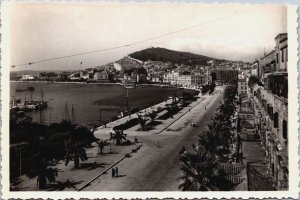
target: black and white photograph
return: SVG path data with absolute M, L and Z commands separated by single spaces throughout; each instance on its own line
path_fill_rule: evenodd
M 130 192 L 132 198 L 147 192 L 157 192 L 150 196 L 155 197 L 162 192 L 168 192 L 168 197 L 192 194 L 196 197 L 214 197 L 216 191 L 222 197 L 229 198 L 244 195 L 251 197 L 298 197 L 299 172 L 298 167 L 298 139 L 297 38 L 297 7 L 283 4 L 201 3 L 174 3 L 150 2 L 144 3 L 96 2 L 39 2 L 21 1 L 5 3 L 3 34 L 5 38 L 1 73 L 2 135 L 2 192 L 6 198 L 24 197 L 45 198 L 91 198 L 88 194 L 115 194 L 110 192 Z

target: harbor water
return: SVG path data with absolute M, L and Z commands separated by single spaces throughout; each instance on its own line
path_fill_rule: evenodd
M 26 100 L 41 100 L 41 98 L 48 102 L 48 108 L 42 111 L 31 111 L 27 113 L 32 117 L 34 122 L 39 122 L 41 118 L 46 123 L 50 123 L 59 122 L 64 119 L 65 119 L 68 114 L 77 124 L 98 124 L 102 121 L 108 121 L 119 114 L 127 108 L 127 91 L 128 89 L 128 103 L 130 107 L 137 107 L 140 109 L 146 108 L 166 100 L 175 93 L 180 96 L 185 90 L 183 89 L 147 86 L 127 89 L 122 86 L 114 84 L 95 84 L 73 83 L 54 83 L 32 82 L 10 82 L 10 99 L 20 99 L 22 103 Z M 32 92 L 28 91 L 16 92 L 16 89 L 21 88 L 26 88 L 29 87 L 33 87 L 36 89 Z

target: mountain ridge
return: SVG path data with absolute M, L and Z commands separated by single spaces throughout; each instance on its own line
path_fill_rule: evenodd
M 225 61 L 222 59 L 218 59 L 202 55 L 192 53 L 188 52 L 177 51 L 164 48 L 156 47 L 151 47 L 153 48 L 149 48 L 129 54 L 129 56 L 135 59 L 137 59 L 145 62 L 149 60 L 154 61 L 158 61 L 175 63 L 180 64 L 207 64 L 207 61 L 214 60 L 218 62 L 219 61 Z

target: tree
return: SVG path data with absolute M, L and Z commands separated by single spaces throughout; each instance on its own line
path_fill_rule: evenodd
M 225 179 L 224 175 L 219 172 L 218 168 L 218 164 L 216 159 L 211 153 L 199 150 L 194 154 L 188 153 L 182 155 L 180 159 L 181 161 L 181 171 L 183 172 L 183 176 L 179 177 L 184 181 L 180 183 L 178 188 L 184 191 L 207 191 L 224 189 L 223 185 L 224 186 L 228 185 L 228 181 Z
M 76 141 L 72 139 L 70 139 L 67 143 L 66 147 L 65 164 L 67 166 L 70 161 L 74 161 L 74 165 L 75 169 L 79 168 L 79 163 L 81 159 L 81 161 L 85 161 L 88 159 L 86 153 L 84 146 L 78 141 Z
M 39 154 L 38 154 L 34 156 L 33 160 L 33 164 L 35 172 L 37 175 L 37 187 L 40 189 L 44 189 L 47 182 L 55 182 L 58 170 L 50 167 L 52 165 L 49 160 L 48 160 Z
M 110 136 L 110 140 L 116 141 L 116 144 L 119 145 L 122 143 L 122 140 L 126 141 L 126 134 L 123 133 L 123 130 L 115 130 L 113 134 L 111 131 Z
M 100 139 L 102 140 L 98 140 L 97 142 L 99 149 L 99 154 L 102 155 L 103 153 L 103 151 L 104 147 L 108 145 L 109 143 L 107 138 L 106 140 Z
M 145 130 L 145 126 L 148 119 L 143 117 L 142 115 L 137 114 L 138 116 L 139 122 L 143 131 Z
M 257 76 L 255 76 L 251 75 L 249 78 L 248 82 L 248 86 L 251 88 L 252 88 L 254 84 L 259 84 L 259 78 L 258 80 Z
M 70 135 L 70 138 L 67 140 L 66 145 L 65 165 L 68 165 L 69 161 L 74 161 L 74 166 L 75 168 L 79 168 L 79 164 L 80 160 L 85 162 L 88 158 L 87 157 L 85 148 L 93 142 L 95 142 L 98 140 L 94 137 L 93 133 L 86 128 L 84 127 L 76 127 L 74 131 L 73 129 Z
M 158 114 L 154 111 L 150 113 L 149 116 L 151 120 L 151 122 L 153 122 L 157 115 Z

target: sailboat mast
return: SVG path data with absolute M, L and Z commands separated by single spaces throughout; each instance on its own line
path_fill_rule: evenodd
M 41 100 L 43 103 L 44 99 L 44 94 L 42 88 L 41 89 Z
M 64 115 L 64 119 L 69 122 L 70 122 L 70 116 L 69 115 L 67 103 L 65 105 Z

